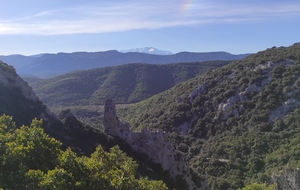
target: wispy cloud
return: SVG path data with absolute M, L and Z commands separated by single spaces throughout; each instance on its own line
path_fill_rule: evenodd
M 72 34 L 81 33 L 96 33 L 115 32 L 139 29 L 152 29 L 176 26 L 201 25 L 207 23 L 242 22 L 248 21 L 276 19 L 286 17 L 300 17 L 300 3 L 294 4 L 271 4 L 267 5 L 241 4 L 228 4 L 220 2 L 211 3 L 208 1 L 189 1 L 190 5 L 184 7 L 189 7 L 182 11 L 183 1 L 173 1 L 169 0 L 161 1 L 133 1 L 135 0 L 122 3 L 119 0 L 118 3 L 106 3 L 72 7 L 59 10 L 48 10 L 35 14 L 20 18 L 13 18 L 5 20 L 0 20 L 0 34 L 24 34 L 47 35 Z

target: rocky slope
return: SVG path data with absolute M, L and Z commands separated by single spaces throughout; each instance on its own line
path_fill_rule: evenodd
M 19 124 L 29 124 L 34 117 L 43 119 L 46 122 L 55 122 L 56 120 L 55 116 L 47 109 L 37 97 L 34 93 L 31 87 L 25 82 L 21 78 L 16 72 L 14 68 L 0 61 L 0 86 L 1 92 L 0 105 L 0 114 L 6 114 L 14 116 L 14 120 Z
M 154 130 L 162 130 L 173 135 L 177 145 L 184 143 L 189 147 L 185 157 L 193 169 L 206 178 L 211 189 L 234 189 L 242 187 L 251 182 L 267 183 L 275 183 L 272 179 L 276 172 L 287 167 L 296 168 L 299 162 L 298 152 L 296 152 L 299 135 L 299 107 L 300 43 L 287 47 L 271 48 L 207 73 L 180 84 L 173 88 L 120 111 L 120 120 L 128 122 L 133 130 L 149 129 Z

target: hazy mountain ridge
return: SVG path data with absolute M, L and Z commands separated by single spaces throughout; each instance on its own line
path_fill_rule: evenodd
M 16 68 L 18 74 L 23 75 L 35 75 L 43 78 L 78 70 L 84 70 L 102 67 L 120 65 L 130 63 L 166 64 L 171 63 L 194 62 L 200 62 L 214 60 L 237 60 L 248 56 L 249 54 L 234 55 L 229 53 L 223 52 L 195 53 L 183 52 L 171 55 L 157 55 L 142 53 L 133 52 L 125 53 L 121 53 L 115 50 L 109 50 L 111 51 L 99 52 L 80 52 L 68 53 L 46 54 L 37 57 L 31 56 L 14 55 L 10 56 L 0 56 L 0 60 L 12 65 Z
M 47 79 L 39 80 L 32 78 L 24 78 L 33 88 L 36 94 L 40 97 L 42 101 L 48 105 L 95 105 L 104 104 L 104 101 L 109 98 L 113 98 L 118 103 L 130 103 L 140 101 L 160 92 L 164 91 L 181 82 L 212 69 L 214 69 L 225 65 L 229 63 L 229 61 L 210 61 L 212 62 L 192 63 L 169 64 L 163 65 L 139 64 L 129 64 L 118 66 L 101 68 L 84 71 L 77 71 Z

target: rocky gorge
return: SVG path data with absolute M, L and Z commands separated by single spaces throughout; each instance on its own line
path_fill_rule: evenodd
M 174 181 L 180 177 L 185 181 L 188 189 L 198 189 L 203 190 L 208 189 L 208 185 L 204 178 L 198 175 L 188 164 L 178 146 L 171 140 L 170 135 L 162 130 L 151 131 L 147 129 L 144 129 L 138 132 L 131 131 L 129 125 L 121 122 L 118 118 L 116 114 L 116 109 L 113 100 L 109 99 L 105 102 L 105 107 L 103 123 L 104 123 L 106 133 L 110 135 L 118 137 L 122 139 L 129 144 L 132 149 L 137 152 L 145 154 L 152 162 L 160 164 L 164 171 L 168 171 L 170 175 Z

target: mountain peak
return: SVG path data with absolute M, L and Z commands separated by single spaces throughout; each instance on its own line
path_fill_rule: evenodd
M 161 50 L 158 49 L 153 47 L 145 47 L 141 48 L 135 48 L 124 50 L 117 50 L 122 53 L 134 52 L 145 53 L 149 54 L 164 55 L 172 55 L 173 53 L 169 51 Z

